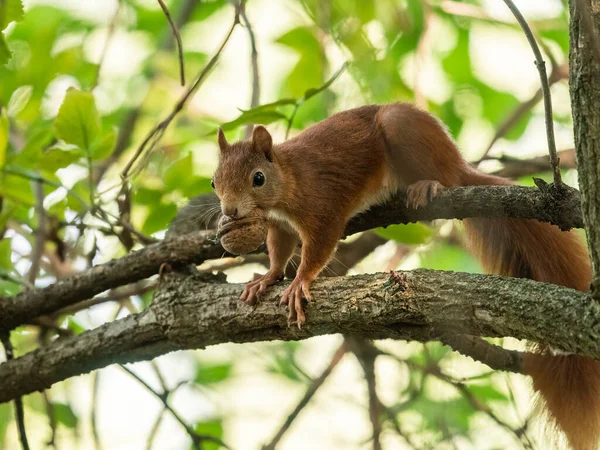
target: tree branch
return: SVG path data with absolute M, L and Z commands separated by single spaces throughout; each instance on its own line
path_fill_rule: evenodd
M 437 340 L 453 333 L 493 337 L 508 336 L 546 344 L 564 351 L 600 358 L 600 305 L 590 301 L 587 294 L 559 286 L 528 280 L 487 275 L 421 270 L 400 272 L 401 283 L 397 275 L 379 274 L 317 279 L 311 290 L 316 301 L 307 306 L 308 322 L 302 330 L 287 325 L 287 315 L 276 303 L 287 283 L 278 284 L 268 291 L 258 306 L 250 307 L 237 301 L 243 286 L 218 282 L 213 275 L 201 274 L 191 276 L 169 275 L 164 278 L 151 306 L 142 313 L 131 315 L 76 336 L 59 340 L 12 361 L 0 364 L 0 403 L 48 387 L 55 383 L 112 364 L 148 360 L 171 351 L 201 348 L 227 342 L 237 343 L 273 340 L 298 340 L 320 335 L 340 333 L 372 339 L 386 338 L 425 341 Z
M 174 267 L 201 263 L 208 259 L 217 259 L 227 254 L 216 240 L 213 232 L 196 232 L 154 244 L 120 258 L 79 273 L 43 288 L 25 291 L 14 297 L 0 299 L 0 330 L 10 330 L 41 315 L 49 314 L 110 289 L 141 280 L 157 274 L 164 262 Z M 442 219 L 477 217 L 512 217 L 539 220 L 556 224 L 563 229 L 582 226 L 578 191 L 565 185 L 564 198 L 559 201 L 536 188 L 517 186 L 475 186 L 443 190 L 427 207 L 409 210 L 405 205 L 405 193 L 401 192 L 388 202 L 375 207 L 351 220 L 347 225 L 344 236 L 374 228 L 393 224 Z

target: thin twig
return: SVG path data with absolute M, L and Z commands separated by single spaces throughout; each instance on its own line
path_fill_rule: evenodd
M 91 421 L 92 435 L 93 437 L 95 450 L 101 450 L 102 448 L 101 442 L 98 430 L 98 423 L 97 410 L 99 403 L 99 387 L 100 375 L 101 371 L 95 371 L 93 375 L 92 401 L 91 412 Z
M 303 97 L 296 101 L 294 108 L 290 116 L 287 120 L 287 124 L 285 136 L 286 140 L 293 125 L 294 120 L 299 108 L 309 99 L 320 93 L 330 87 L 333 83 L 345 70 L 348 66 L 350 62 L 345 61 L 339 69 L 323 84 L 317 88 L 311 89 L 307 91 Z
M 592 47 L 595 57 L 597 63 L 600 64 L 600 41 L 595 27 L 592 21 L 592 16 L 591 12 L 587 6 L 585 0 L 576 0 L 576 6 L 579 12 L 580 17 L 583 24 L 583 28 L 588 42 Z
M 347 351 L 346 342 L 344 342 L 336 351 L 333 356 L 331 361 L 322 374 L 315 378 L 309 386 L 303 397 L 284 422 L 281 427 L 271 440 L 270 443 L 263 446 L 261 450 L 275 450 L 276 446 L 298 415 L 310 401 L 314 395 L 328 377 Z
M 38 226 L 35 235 L 35 241 L 32 247 L 30 261 L 31 259 L 31 265 L 27 275 L 27 279 L 31 285 L 34 285 L 40 268 L 40 261 L 43 256 L 46 238 L 46 233 L 45 229 L 46 223 L 46 213 L 43 205 L 44 197 L 43 183 L 39 180 L 34 182 L 34 189 L 36 201 L 36 212 L 38 219 Z
M 179 422 L 186 431 L 192 440 L 193 443 L 196 448 L 201 448 L 201 444 L 203 441 L 212 442 L 228 449 L 229 448 L 223 441 L 216 437 L 209 435 L 196 433 L 168 403 L 168 398 L 171 391 L 165 391 L 161 394 L 155 390 L 144 380 L 135 373 L 123 365 L 119 366 L 139 382 L 148 390 L 161 401 L 165 409 L 169 411 L 174 418 Z
M 57 449 L 56 440 L 56 432 L 57 428 L 56 417 L 53 404 L 51 403 L 50 399 L 46 390 L 42 391 L 42 395 L 46 409 L 46 413 L 48 417 L 51 431 L 51 436 L 47 443 L 47 446 L 51 446 Z
M 90 89 L 92 89 L 98 85 L 101 70 L 111 42 L 115 32 L 117 20 L 120 12 L 121 4 L 121 0 L 118 0 L 116 10 L 108 28 L 107 35 L 97 67 L 95 77 Z
M 85 309 L 98 305 L 110 302 L 120 302 L 132 296 L 142 295 L 155 289 L 157 283 L 153 280 L 144 280 L 139 282 L 114 289 L 103 295 L 94 297 L 90 299 L 80 302 L 59 310 L 52 314 L 52 317 L 57 317 L 61 315 L 67 315 L 74 314 Z
M 22 399 L 22 397 L 18 397 L 14 399 L 15 407 L 15 413 L 19 437 L 21 444 L 22 450 L 29 450 L 29 446 L 26 431 L 24 415 L 24 409 Z M 12 345 L 10 341 L 10 337 L 8 333 L 3 333 L 0 338 L 4 347 L 7 361 L 10 361 L 14 359 L 14 353 Z
M 150 433 L 149 433 L 146 445 L 146 450 L 151 450 L 152 448 L 153 443 L 156 436 L 161 423 L 167 409 L 163 407 L 152 427 Z
M 157 0 L 161 7 L 164 13 L 171 28 L 177 43 L 178 51 L 180 73 L 180 77 L 181 85 L 185 87 L 185 72 L 184 61 L 183 48 L 181 39 L 180 34 L 177 27 L 173 21 L 169 11 L 163 0 Z
M 554 182 L 556 186 L 562 185 L 562 181 L 560 171 L 554 135 L 552 106 L 550 89 L 549 85 L 544 61 L 542 55 L 531 30 L 526 21 L 518 9 L 511 0 L 503 0 L 511 11 L 520 25 L 527 38 L 535 56 L 535 64 L 539 72 L 544 101 L 546 129 L 549 153 L 554 176 Z
M 532 110 L 535 105 L 543 98 L 543 93 L 541 88 L 539 88 L 530 99 L 519 104 L 504 120 L 498 127 L 495 134 L 478 162 L 480 162 L 487 158 L 487 156 L 496 142 L 515 126 L 526 113 Z M 568 78 L 568 65 L 561 65 L 554 68 L 549 78 L 549 82 L 550 86 L 564 79 Z
M 380 439 L 382 430 L 381 421 L 381 403 L 377 394 L 376 385 L 375 362 L 376 358 L 379 353 L 375 347 L 370 344 L 368 340 L 360 338 L 347 338 L 348 345 L 352 350 L 360 364 L 363 370 L 368 389 L 369 405 L 369 415 L 372 426 L 373 434 L 372 438 L 373 442 L 373 450 L 381 450 L 382 448 Z M 373 348 L 377 351 L 372 351 Z
M 545 172 L 549 170 L 548 163 L 548 159 L 547 155 L 540 156 L 529 159 L 522 159 L 503 155 L 495 158 L 486 157 L 486 160 L 494 160 L 500 162 L 503 167 L 490 173 L 494 175 L 506 178 L 516 178 L 533 175 Z M 575 148 L 558 151 L 562 169 L 576 169 L 576 157 Z
M 121 156 L 128 147 L 132 136 L 135 130 L 137 121 L 141 116 L 143 102 L 141 104 L 127 112 L 121 124 L 116 144 L 111 155 L 96 166 L 94 177 L 97 183 L 98 183 L 105 173 Z M 180 9 L 175 22 L 178 28 L 180 28 L 189 21 L 191 17 L 198 0 L 185 0 Z M 158 46 L 158 51 L 169 49 L 173 40 L 173 34 L 169 29 L 163 32 L 164 37 Z M 157 72 L 153 65 L 149 64 L 144 69 L 151 81 L 156 77 Z
M 260 77 L 258 61 L 258 55 L 255 36 L 250 22 L 247 17 L 245 9 L 244 7 L 241 11 L 241 17 L 247 30 L 251 47 L 251 57 L 252 79 L 252 91 L 251 96 L 250 109 L 256 108 L 259 104 L 260 100 Z M 253 128 L 253 124 L 248 124 L 245 133 L 245 138 L 247 139 L 251 136 Z
M 130 177 L 129 172 L 136 161 L 145 151 L 151 152 L 175 117 L 182 111 L 187 102 L 192 95 L 200 86 L 208 74 L 218 61 L 222 52 L 227 44 L 235 28 L 239 23 L 240 12 L 245 7 L 245 0 L 242 0 L 240 4 L 236 6 L 234 20 L 228 32 L 216 52 L 191 85 L 185 92 L 175 105 L 170 114 L 151 130 L 136 151 L 123 170 L 121 176 L 123 183 L 127 181 Z

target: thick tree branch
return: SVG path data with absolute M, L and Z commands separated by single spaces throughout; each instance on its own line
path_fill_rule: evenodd
M 105 325 L 77 336 L 59 340 L 52 344 L 0 365 L 0 403 L 48 387 L 57 382 L 112 364 L 147 360 L 174 350 L 195 349 L 227 342 L 239 343 L 272 340 L 298 340 L 320 335 L 340 333 L 372 339 L 387 338 L 423 341 L 437 340 L 454 333 L 493 337 L 508 336 L 546 344 L 565 351 L 600 358 L 600 306 L 583 293 L 562 287 L 528 280 L 485 275 L 423 270 L 415 270 L 394 275 L 380 274 L 318 279 L 311 290 L 315 301 L 307 306 L 307 323 L 302 330 L 287 325 L 287 314 L 276 302 L 288 283 L 282 283 L 269 290 L 260 304 L 253 308 L 238 302 L 241 285 L 227 284 L 205 274 L 192 276 L 170 275 L 164 278 L 151 306 L 145 311 Z
M 12 329 L 41 315 L 48 314 L 108 290 L 155 275 L 165 262 L 173 266 L 182 266 L 193 263 L 199 264 L 208 259 L 217 259 L 227 254 L 216 241 L 212 232 L 197 232 L 150 245 L 128 255 L 61 280 L 45 288 L 26 291 L 12 298 L 0 299 L 0 330 Z M 345 230 L 345 236 L 377 227 L 400 223 L 441 219 L 477 217 L 510 217 L 534 219 L 553 223 L 564 229 L 582 226 L 578 191 L 564 186 L 565 197 L 560 201 L 536 188 L 517 186 L 458 187 L 441 191 L 436 199 L 425 207 L 414 210 L 405 207 L 405 192 L 400 193 L 387 203 L 373 208 L 350 221 Z
M 569 57 L 570 73 L 570 89 L 574 129 L 574 139 L 577 157 L 579 185 L 583 193 L 581 200 L 594 276 L 592 288 L 596 300 L 600 299 L 600 141 L 597 137 L 600 133 L 600 113 L 597 106 L 600 101 L 600 61 L 596 61 L 594 47 L 590 42 L 595 38 L 586 32 L 586 24 L 597 35 L 600 29 L 600 11 L 596 2 L 589 0 L 579 2 L 572 0 L 570 4 L 570 53 Z M 588 14 L 579 9 L 584 6 Z

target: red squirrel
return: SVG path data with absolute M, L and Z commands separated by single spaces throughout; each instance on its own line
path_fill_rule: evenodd
M 218 134 L 220 161 L 213 179 L 213 186 L 220 200 L 222 213 L 233 218 L 243 218 L 254 208 L 262 208 L 269 216 L 267 243 L 270 265 L 268 272 L 247 283 L 240 299 L 247 304 L 254 304 L 267 288 L 283 278 L 284 271 L 300 239 L 302 243 L 301 262 L 295 278 L 281 296 L 281 303 L 289 307 L 291 319 L 296 319 L 300 327 L 305 320 L 302 299 L 312 301 L 310 285 L 329 261 L 349 219 L 373 205 L 382 202 L 402 187 L 407 189 L 407 204 L 414 207 L 426 204 L 440 188 L 475 185 L 510 185 L 510 180 L 481 173 L 465 161 L 443 124 L 428 113 L 404 102 L 384 105 L 369 105 L 341 112 L 312 126 L 286 142 L 274 145 L 270 134 L 263 125 L 255 127 L 251 139 L 229 144 L 220 128 Z M 476 218 L 463 220 L 474 253 L 487 271 L 501 275 L 527 278 L 587 291 L 592 278 L 591 267 L 586 247 L 573 232 L 563 232 L 558 227 L 532 220 Z M 564 431 L 573 450 L 594 450 L 600 435 L 600 362 L 575 355 L 556 355 L 548 347 L 538 347 L 535 353 L 523 360 L 523 371 L 533 377 L 534 389 L 540 393 L 543 404 L 557 426 Z

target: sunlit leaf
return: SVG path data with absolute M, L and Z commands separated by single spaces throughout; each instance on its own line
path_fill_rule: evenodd
M 483 402 L 487 402 L 491 400 L 500 401 L 508 401 L 509 399 L 508 395 L 505 394 L 492 385 L 491 381 L 487 384 L 468 384 L 467 388 Z
M 27 205 L 34 205 L 35 201 L 30 180 L 20 176 L 9 174 L 5 174 L 0 177 L 0 194 L 6 197 L 23 203 Z
M 58 148 L 52 148 L 45 152 L 44 152 L 38 164 L 39 169 L 42 169 L 51 172 L 56 172 L 56 170 L 67 167 L 82 157 L 82 153 L 79 149 L 65 150 Z
M 4 166 L 6 158 L 6 153 L 8 144 L 9 134 L 9 122 L 7 113 L 5 109 L 1 109 L 0 112 L 0 167 Z
M 10 59 L 12 55 L 12 53 L 9 48 L 5 39 L 4 35 L 0 31 L 0 66 L 1 66 L 7 63 Z
M 112 152 L 114 148 L 117 138 L 117 134 L 113 129 L 94 141 L 91 147 L 90 152 L 92 160 L 100 160 L 104 159 L 109 156 Z
M 67 321 L 67 328 L 73 332 L 75 334 L 80 334 L 86 331 L 86 328 L 77 322 L 73 317 L 69 317 Z
M 208 364 L 198 364 L 196 368 L 196 375 L 194 381 L 199 384 L 204 385 L 218 383 L 225 380 L 229 378 L 232 368 L 232 363 L 226 363 L 224 364 L 216 364 L 212 365 Z
M 422 418 L 424 428 L 438 433 L 443 426 L 452 435 L 464 435 L 468 433 L 469 429 L 470 420 L 476 412 L 472 406 L 462 397 L 451 400 L 435 401 L 428 398 L 424 394 L 409 403 L 410 410 L 420 414 Z
M 12 411 L 10 403 L 4 403 L 0 405 L 0 447 L 5 448 L 5 438 L 6 430 L 11 421 L 12 417 Z
M 193 161 L 191 152 L 188 152 L 186 155 L 173 163 L 167 168 L 164 174 L 164 185 L 169 191 L 180 188 L 187 185 L 191 177 L 193 177 Z
M 14 21 L 19 21 L 23 18 L 24 12 L 23 5 L 21 0 L 3 0 L 2 4 L 5 8 L 0 9 L 0 30 L 6 29 L 7 25 Z
M 401 243 L 412 245 L 424 244 L 432 236 L 432 230 L 425 225 L 418 223 L 412 223 L 408 224 L 391 225 L 385 228 L 378 228 L 374 230 L 377 234 L 386 239 L 395 241 Z
M 210 436 L 218 439 L 222 439 L 223 435 L 223 428 L 222 421 L 218 419 L 213 420 L 197 423 L 196 423 L 193 428 L 196 433 L 200 435 Z M 202 442 L 202 448 L 205 450 L 218 450 L 222 447 L 218 443 L 207 441 Z M 196 448 L 193 445 L 191 448 L 192 449 Z
M 169 204 L 160 204 L 153 207 L 143 224 L 142 232 L 146 234 L 151 234 L 166 229 L 171 220 L 176 216 L 177 210 L 177 206 L 171 203 Z
M 96 108 L 94 97 L 90 92 L 85 92 L 70 88 L 67 92 L 64 100 L 59 110 L 55 123 L 55 132 L 57 137 L 70 144 L 89 150 L 92 144 L 99 134 L 100 128 L 100 117 Z
M 13 267 L 11 259 L 12 249 L 12 239 L 8 238 L 0 239 L 0 267 L 8 271 L 12 269 Z
M 7 107 L 9 116 L 14 117 L 20 112 L 21 112 L 26 105 L 29 101 L 31 97 L 33 89 L 32 85 L 25 85 L 27 86 L 22 86 L 15 90 L 10 99 Z
M 420 253 L 419 256 L 422 268 L 438 270 L 450 270 L 474 273 L 483 273 L 480 263 L 467 250 L 461 247 L 444 243 L 434 243 L 431 248 L 427 248 L 424 252 Z
M 78 421 L 79 420 L 77 416 L 69 404 L 59 403 L 52 403 L 52 408 L 53 406 L 55 416 L 58 423 L 64 425 L 65 427 L 73 429 L 73 428 L 77 427 Z

